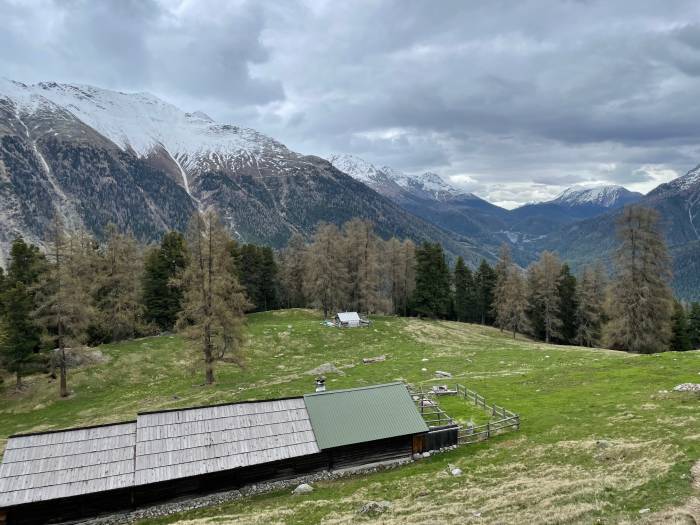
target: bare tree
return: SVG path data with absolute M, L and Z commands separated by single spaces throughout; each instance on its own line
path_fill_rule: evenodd
M 606 280 L 603 267 L 599 264 L 592 268 L 585 267 L 577 284 L 576 296 L 577 298 L 576 319 L 578 327 L 576 337 L 576 341 L 579 345 L 591 347 L 600 345 L 604 318 L 604 308 Z
M 246 308 L 250 306 L 237 279 L 230 248 L 231 238 L 214 212 L 208 211 L 203 214 L 197 213 L 192 217 L 187 231 L 188 259 L 187 265 L 178 283 L 184 290 L 183 306 L 176 325 L 189 340 L 200 343 L 205 367 L 205 380 L 208 385 L 214 382 L 214 362 L 229 352 L 239 364 L 243 364 L 241 351 Z
M 604 331 L 604 339 L 607 345 L 613 348 L 642 353 L 653 353 L 667 350 L 671 335 L 671 322 L 673 299 L 668 283 L 670 279 L 670 261 L 664 240 L 658 229 L 658 213 L 654 210 L 638 206 L 632 206 L 624 209 L 618 221 L 617 232 L 620 243 L 615 259 L 615 275 L 607 301 L 607 310 L 610 320 Z
M 561 264 L 558 258 L 553 252 L 544 251 L 538 261 L 530 266 L 528 270 L 529 304 L 530 323 L 533 330 L 537 332 L 541 330 L 545 342 L 549 343 L 553 337 L 558 336 L 561 325 L 559 314 L 560 303 L 559 288 L 561 277 Z

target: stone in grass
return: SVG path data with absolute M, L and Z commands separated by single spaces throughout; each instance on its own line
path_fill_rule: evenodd
M 448 469 L 451 475 L 455 477 L 457 477 L 461 476 L 463 472 L 462 471 L 461 469 L 452 464 L 448 464 Z
M 649 512 L 652 510 L 649 508 L 644 508 L 639 510 L 639 514 L 644 514 Z
M 436 376 L 439 377 L 451 378 L 452 376 L 452 374 L 448 372 L 439 370 L 438 369 L 435 373 Z
M 431 456 L 431 452 L 427 451 L 425 452 L 423 452 L 422 455 L 423 458 L 427 458 Z
M 362 506 L 358 511 L 358 514 L 362 515 L 371 516 L 376 516 L 381 514 L 391 509 L 391 503 L 387 501 L 369 501 Z
M 293 494 L 307 494 L 313 492 L 313 487 L 308 484 L 304 483 L 299 485 L 293 490 Z

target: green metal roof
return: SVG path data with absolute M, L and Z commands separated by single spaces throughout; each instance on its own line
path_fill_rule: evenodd
M 427 432 L 428 428 L 413 401 L 404 383 L 397 382 L 388 384 L 343 390 L 329 391 L 305 395 L 304 399 L 319 449 L 326 449 L 346 445 L 418 433 Z

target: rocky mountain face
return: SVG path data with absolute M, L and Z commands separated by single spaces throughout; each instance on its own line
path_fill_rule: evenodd
M 156 239 L 169 229 L 183 229 L 194 210 L 215 207 L 238 239 L 281 247 L 294 231 L 308 236 L 319 221 L 341 223 L 357 215 L 374 221 L 380 235 L 439 240 L 454 254 L 461 254 L 473 262 L 483 255 L 489 256 L 474 240 L 444 231 L 411 214 L 362 183 L 356 181 L 321 158 L 297 154 L 275 140 L 253 130 L 215 123 L 203 112 L 187 113 L 148 94 L 127 94 L 85 86 L 45 83 L 30 85 L 0 79 L 0 260 L 6 256 L 10 241 L 19 234 L 40 245 L 55 210 L 62 215 L 70 226 L 82 226 L 99 237 L 110 222 L 146 241 Z

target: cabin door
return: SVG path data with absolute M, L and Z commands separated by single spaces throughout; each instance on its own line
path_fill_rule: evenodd
M 420 435 L 414 435 L 412 439 L 412 453 L 415 454 L 419 454 L 423 452 L 424 444 L 424 436 Z

